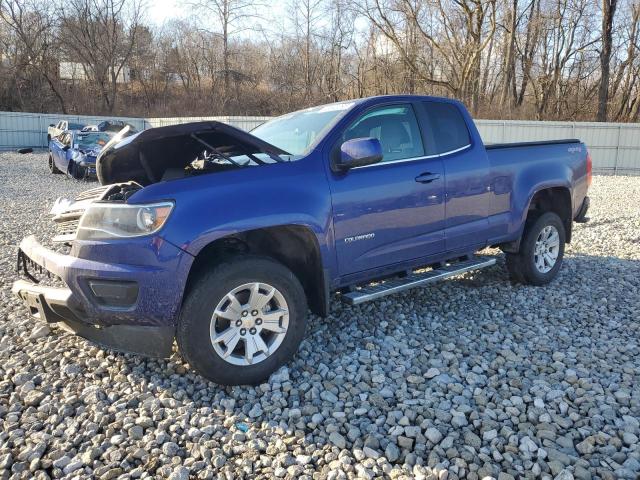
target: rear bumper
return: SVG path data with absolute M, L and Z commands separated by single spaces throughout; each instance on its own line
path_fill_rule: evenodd
M 21 242 L 18 254 L 18 268 L 28 280 L 17 280 L 11 290 L 25 302 L 32 315 L 43 321 L 62 324 L 75 333 L 99 344 L 118 350 L 153 356 L 168 356 L 171 352 L 176 322 L 188 273 L 193 257 L 158 237 L 108 243 L 77 242 L 71 255 L 64 255 L 45 248 L 31 236 Z M 61 288 L 39 284 L 38 272 L 50 274 L 62 280 Z M 115 259 L 127 263 L 111 263 Z
M 12 292 L 23 300 L 34 318 L 49 323 L 59 323 L 67 330 L 101 346 L 124 352 L 141 354 L 147 356 L 166 358 L 171 354 L 174 336 L 174 327 L 143 326 L 127 325 L 114 325 L 105 327 L 86 323 L 82 320 L 83 313 L 74 309 L 71 290 L 64 288 L 47 287 L 23 280 L 19 280 L 13 283 Z

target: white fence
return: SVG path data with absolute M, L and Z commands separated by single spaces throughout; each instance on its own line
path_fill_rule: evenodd
M 605 123 L 591 122 L 560 122 L 476 120 L 476 124 L 484 141 L 488 143 L 497 143 L 561 139 L 566 138 L 578 138 L 586 144 L 591 154 L 594 170 L 598 173 L 623 174 L 631 174 L 640 175 L 640 124 Z
M 249 131 L 269 119 L 271 117 L 250 117 L 246 116 L 240 117 L 229 116 L 205 117 L 142 118 L 122 117 L 105 117 L 47 114 L 7 112 L 0 112 L 0 150 L 15 149 L 24 147 L 47 148 L 47 131 L 50 124 L 56 124 L 61 120 L 67 120 L 72 123 L 85 125 L 96 124 L 104 120 L 115 119 L 129 123 L 139 130 L 182 123 L 209 120 L 215 120 L 224 122 Z
M 476 123 L 485 142 L 490 143 L 547 140 L 566 138 L 577 138 L 585 142 L 589 149 L 593 160 L 594 170 L 599 173 L 640 175 L 640 124 L 628 124 L 585 122 L 556 122 L 477 120 Z M 47 114 L 0 112 L 0 149 L 14 149 L 22 147 L 47 148 L 47 126 L 62 119 L 81 124 L 94 124 L 106 119 L 115 117 L 99 117 Z M 245 130 L 249 130 L 269 119 L 269 117 L 248 117 L 221 116 L 215 117 L 134 118 L 116 117 L 140 129 L 204 120 L 217 120 L 236 126 Z

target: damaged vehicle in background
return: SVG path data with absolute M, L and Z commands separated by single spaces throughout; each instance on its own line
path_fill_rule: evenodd
M 47 131 L 47 145 L 54 138 L 62 134 L 63 132 L 68 131 L 82 130 L 85 126 L 79 123 L 70 122 L 67 120 L 61 120 L 55 124 L 49 124 Z
M 106 120 L 98 123 L 95 127 L 96 131 L 107 132 L 120 132 L 122 129 L 127 128 L 130 135 L 136 133 L 137 133 L 137 129 L 132 125 L 121 120 Z
M 130 134 L 127 128 L 118 133 L 110 131 L 83 130 L 79 131 L 66 131 L 55 137 L 49 143 L 49 155 L 48 164 L 50 172 L 56 174 L 65 173 L 75 179 L 96 179 L 96 160 L 103 147 L 113 140 L 119 140 Z
M 464 105 L 454 100 L 421 96 L 382 96 L 314 107 L 273 119 L 249 133 L 219 122 L 201 122 L 150 129 L 120 140 L 112 139 L 98 156 L 96 169 L 101 185 L 72 199 L 58 199 L 52 212 L 59 229 L 55 240 L 67 246 L 67 254 L 45 248 L 32 235 L 22 240 L 18 252 L 18 267 L 26 278 L 15 282 L 12 289 L 39 319 L 64 324 L 78 334 L 107 347 L 161 357 L 170 356 L 175 340 L 181 353 L 194 370 L 221 384 L 258 384 L 294 355 L 304 335 L 308 310 L 326 317 L 332 293 L 350 306 L 496 264 L 495 256 L 476 256 L 476 252 L 490 246 L 504 250 L 511 280 L 540 287 L 554 280 L 561 268 L 565 244 L 571 241 L 573 221 L 586 221 L 592 162 L 585 146 L 578 140 L 485 145 Z M 43 272 L 57 276 L 65 285 L 47 285 Z

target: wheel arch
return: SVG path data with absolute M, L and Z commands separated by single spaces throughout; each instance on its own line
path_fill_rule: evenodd
M 572 234 L 572 216 L 573 208 L 571 192 L 568 186 L 562 184 L 558 185 L 544 186 L 537 189 L 530 194 L 523 213 L 519 235 L 516 240 L 501 245 L 502 250 L 506 252 L 514 253 L 518 251 L 527 222 L 541 214 L 549 211 L 557 214 L 562 221 L 565 228 L 566 243 L 570 243 Z
M 310 310 L 317 315 L 327 316 L 329 308 L 329 290 L 328 275 L 323 267 L 320 246 L 315 234 L 309 227 L 302 225 L 288 224 L 283 225 L 253 229 L 232 234 L 215 239 L 202 248 L 195 257 L 188 275 L 186 287 L 187 291 L 200 274 L 229 256 L 248 254 L 265 256 L 273 259 L 281 263 L 294 273 L 301 283 L 305 292 Z

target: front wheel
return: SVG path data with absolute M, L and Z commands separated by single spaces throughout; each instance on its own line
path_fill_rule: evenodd
M 516 282 L 540 286 L 551 282 L 557 275 L 561 267 L 564 253 L 566 236 L 563 222 L 558 215 L 552 212 L 547 212 L 526 223 L 519 251 L 515 254 L 506 253 L 506 263 L 511 279 Z
M 217 383 L 226 385 L 257 384 L 267 379 L 269 375 L 290 359 L 297 350 L 305 332 L 307 307 L 305 293 L 300 283 L 293 273 L 281 264 L 268 258 L 255 256 L 231 258 L 201 276 L 192 287 L 183 304 L 176 335 L 178 346 L 184 358 L 198 373 Z

